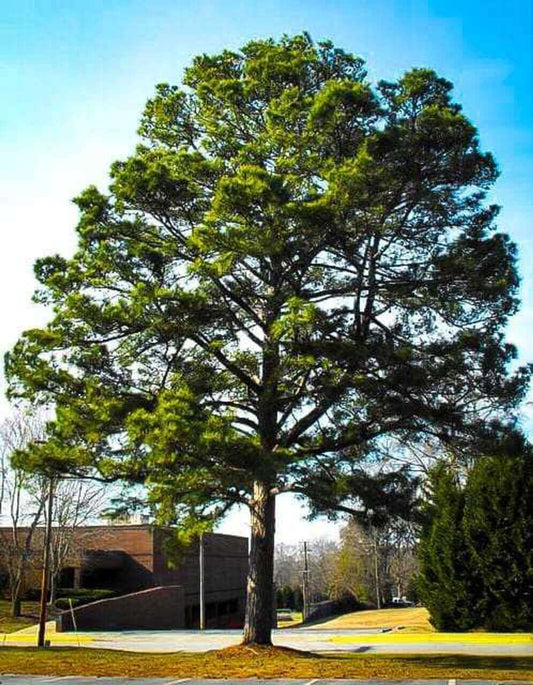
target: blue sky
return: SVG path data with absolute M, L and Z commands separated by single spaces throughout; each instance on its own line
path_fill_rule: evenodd
M 528 0 L 442 1 L 432 0 L 277 0 L 251 1 L 115 0 L 0 0 L 0 80 L 2 103 L 0 119 L 0 290 L 1 306 L 0 353 L 9 348 L 24 329 L 46 321 L 46 313 L 29 304 L 34 285 L 31 266 L 37 257 L 56 252 L 68 253 L 73 250 L 76 213 L 69 200 L 91 182 L 105 187 L 109 163 L 130 153 L 136 141 L 135 132 L 143 105 L 157 82 L 179 82 L 183 69 L 197 53 L 237 48 L 250 39 L 308 30 L 315 39 L 326 38 L 366 59 L 370 79 L 393 78 L 412 66 L 429 66 L 456 84 L 456 98 L 479 129 L 483 147 L 493 152 L 503 173 L 493 192 L 493 199 L 504 206 L 499 224 L 519 244 L 523 307 L 509 327 L 509 337 L 518 345 L 522 361 L 533 361 L 533 195 L 531 188 L 533 165 L 533 4 Z M 308 528 L 302 524 L 295 535 L 311 535 L 334 530 L 328 526 Z M 296 511 L 294 503 L 282 504 L 292 516 Z

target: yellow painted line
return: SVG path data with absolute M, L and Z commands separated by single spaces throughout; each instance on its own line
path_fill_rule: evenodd
M 45 639 L 50 640 L 51 644 L 56 644 L 60 643 L 67 644 L 76 644 L 79 642 L 89 643 L 93 641 L 92 636 L 76 636 L 75 634 L 61 635 L 56 633 L 52 635 L 45 635 Z M 35 643 L 37 635 L 25 634 L 9 633 L 7 634 L 0 634 L 0 645 L 8 642 L 17 643 Z
M 390 632 L 379 634 L 361 634 L 350 636 L 333 636 L 328 640 L 335 643 L 429 643 L 456 643 L 476 645 L 493 644 L 511 645 L 509 644 L 533 646 L 533 636 L 529 634 L 519 633 L 504 634 L 486 633 L 410 633 Z

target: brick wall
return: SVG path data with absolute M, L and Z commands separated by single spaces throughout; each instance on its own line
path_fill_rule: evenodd
M 78 563 L 82 566 L 81 581 L 81 586 L 101 587 L 113 589 L 119 592 L 130 592 L 159 585 L 154 580 L 153 573 L 154 561 L 152 529 L 148 526 L 109 526 L 80 528 L 77 532 L 79 536 L 79 546 L 85 551 Z M 112 563 L 106 568 L 105 554 L 107 550 L 110 563 L 114 554 L 120 552 L 121 561 L 119 567 L 113 568 Z
M 185 627 L 185 606 L 184 589 L 180 586 L 166 586 L 153 588 L 115 598 L 102 600 L 73 609 L 77 629 L 81 631 L 100 630 L 158 630 L 181 629 Z M 56 627 L 58 632 L 67 632 L 75 630 L 71 611 L 65 611 L 56 619 Z
M 108 588 L 120 593 L 130 593 L 159 586 L 179 585 L 183 587 L 187 627 L 197 626 L 199 622 L 199 549 L 196 541 L 175 562 L 174 568 L 167 557 L 165 539 L 172 532 L 153 528 L 148 525 L 122 525 L 118 526 L 90 526 L 75 530 L 77 555 L 67 563 L 76 572 L 72 576 L 80 587 Z M 205 581 L 205 596 L 208 627 L 240 624 L 244 617 L 248 563 L 248 539 L 236 536 L 206 533 L 204 537 Z M 26 587 L 38 588 L 40 583 L 43 536 L 40 528 L 35 535 L 36 548 L 32 568 L 28 570 Z
M 205 533 L 204 540 L 205 597 L 208 626 L 239 625 L 244 618 L 248 564 L 248 539 L 237 536 Z M 154 581 L 159 585 L 174 583 L 183 585 L 185 590 L 185 599 L 187 610 L 187 624 L 192 627 L 197 626 L 199 621 L 199 586 L 200 582 L 199 571 L 199 549 L 198 542 L 193 542 L 181 559 L 176 559 L 177 568 L 170 568 L 166 558 L 164 541 L 165 531 L 156 531 L 154 537 Z

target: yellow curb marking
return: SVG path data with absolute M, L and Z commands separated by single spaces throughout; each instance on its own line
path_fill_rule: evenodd
M 434 633 L 408 633 L 402 634 L 396 633 L 372 634 L 359 634 L 351 636 L 332 636 L 328 640 L 335 643 L 448 643 L 456 643 L 478 645 L 488 644 L 515 645 L 533 645 L 533 636 L 526 634 L 494 634 L 478 633 L 474 634 Z

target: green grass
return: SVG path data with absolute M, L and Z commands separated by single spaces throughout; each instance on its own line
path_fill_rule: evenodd
M 475 646 L 484 645 L 519 645 L 531 648 L 533 655 L 533 636 L 528 633 L 484 633 L 480 632 L 474 633 L 416 633 L 396 631 L 384 633 L 363 635 L 365 644 L 375 644 L 422 643 L 426 645 L 446 643 L 447 644 L 458 644 Z M 354 636 L 340 635 L 329 638 L 332 643 L 343 644 L 360 643 L 362 638 L 361 634 Z
M 359 629 L 380 627 L 397 629 L 401 627 L 402 631 L 420 633 L 430 633 L 436 631 L 429 622 L 429 615 L 426 609 L 422 607 L 413 607 L 409 608 L 401 608 L 374 610 L 367 610 L 348 613 L 340 616 L 315 622 L 315 627 L 322 629 Z
M 11 605 L 9 601 L 4 600 L 0 600 L 0 633 L 11 633 L 34 624 L 38 621 L 39 611 L 39 602 L 22 602 L 22 616 L 15 618 L 11 617 Z
M 203 653 L 141 653 L 79 648 L 52 648 L 48 649 L 0 647 L 0 671 L 6 673 L 62 676 L 73 675 L 145 677 L 204 678 L 246 678 L 254 677 L 267 678 L 385 678 L 398 679 L 447 678 L 509 680 L 533 680 L 533 657 L 516 658 L 457 655 L 413 655 L 396 657 L 358 654 L 354 655 L 319 656 L 282 648 L 240 647 Z
M 278 628 L 284 628 L 293 627 L 301 624 L 303 619 L 302 612 L 292 611 L 289 613 L 284 613 L 278 612 L 277 618 L 278 622 Z

